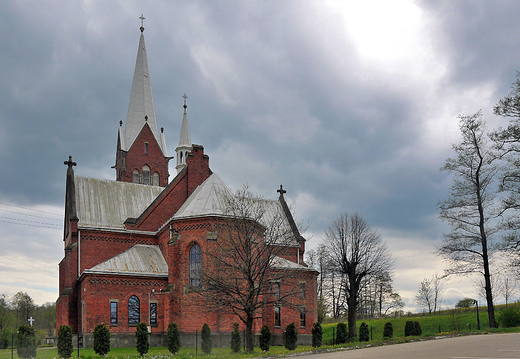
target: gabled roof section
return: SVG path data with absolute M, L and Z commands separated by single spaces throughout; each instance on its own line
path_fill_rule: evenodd
M 278 256 L 273 256 L 271 259 L 270 263 L 270 267 L 274 269 L 286 269 L 299 270 L 313 272 L 319 272 L 313 268 L 302 265 L 283 258 Z
M 147 56 L 143 32 L 141 32 L 133 79 L 130 99 L 124 133 L 121 142 L 121 146 L 123 150 L 128 151 L 132 145 L 145 124 L 148 124 L 164 156 L 167 157 L 167 151 L 165 142 L 161 138 L 158 128 L 154 106 L 150 77 L 147 60 Z
M 103 180 L 84 177 L 75 177 L 75 191 L 77 216 L 79 220 L 78 226 L 83 227 L 114 229 L 125 229 L 124 223 L 127 218 L 137 218 L 164 189 L 163 187 L 137 184 L 108 180 Z
M 96 273 L 109 274 L 130 275 L 153 276 L 168 276 L 168 266 L 158 245 L 142 245 L 138 244 L 123 252 L 99 264 L 92 268 L 84 271 L 87 273 Z
M 192 194 L 173 216 L 173 219 L 208 216 L 213 215 L 224 215 L 224 211 L 222 203 L 222 196 L 232 195 L 232 193 L 217 174 L 213 173 L 200 185 L 195 190 Z

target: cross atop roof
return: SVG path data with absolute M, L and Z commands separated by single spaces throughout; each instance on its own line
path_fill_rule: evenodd
M 144 21 L 145 17 L 143 15 L 142 13 L 141 16 L 138 18 L 141 19 L 141 26 L 140 28 L 141 32 L 144 32 Z
M 280 189 L 279 189 L 276 191 L 281 194 L 280 195 L 282 198 L 284 193 L 285 194 L 287 191 L 283 189 L 283 187 L 284 186 L 280 185 Z
M 69 166 L 67 167 L 70 169 L 72 169 L 72 167 L 77 165 L 77 163 L 72 161 L 72 157 L 73 156 L 69 155 L 69 159 L 68 161 L 64 161 L 64 164 Z

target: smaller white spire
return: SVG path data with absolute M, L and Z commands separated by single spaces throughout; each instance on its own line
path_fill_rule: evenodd
M 186 165 L 186 157 L 192 149 L 192 145 L 190 135 L 188 123 L 187 112 L 187 101 L 186 101 L 188 97 L 185 92 L 183 96 L 184 102 L 183 106 L 184 110 L 180 136 L 179 144 L 175 151 L 177 155 L 177 163 L 176 168 L 178 174 Z

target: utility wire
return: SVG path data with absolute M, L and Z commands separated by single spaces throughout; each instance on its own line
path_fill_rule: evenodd
M 41 216 L 25 213 L 20 212 L 12 211 L 5 209 L 0 209 L 0 212 L 6 212 L 28 216 L 45 219 L 56 221 L 62 221 L 63 219 L 64 218 L 57 219 L 59 218 L 53 218 Z
M 21 225 L 26 226 L 43 228 L 56 229 L 60 229 L 60 226 L 58 225 L 51 224 L 47 224 L 48 226 L 39 225 L 33 224 L 21 223 L 17 222 L 13 222 L 5 220 L 1 220 L 0 218 L 0 222 L 12 224 Z M 53 226 L 55 227 L 50 227 Z
M 63 217 L 63 215 L 58 214 L 41 210 L 33 209 L 34 208 L 25 207 L 17 205 L 0 202 L 0 204 L 13 207 L 39 212 L 52 215 Z

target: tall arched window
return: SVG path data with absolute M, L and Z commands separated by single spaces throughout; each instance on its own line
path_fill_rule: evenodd
M 152 178 L 152 184 L 155 186 L 159 186 L 159 176 L 158 172 L 154 172 Z
M 131 325 L 137 325 L 140 321 L 140 302 L 138 297 L 134 295 L 133 295 L 129 298 L 128 303 L 128 324 Z
M 140 174 L 138 170 L 136 168 L 133 172 L 133 183 L 135 183 L 139 184 L 140 180 Z
M 190 286 L 197 287 L 201 287 L 202 257 L 202 253 L 201 249 L 198 245 L 194 245 L 190 250 L 189 257 L 189 282 Z
M 148 185 L 150 185 L 150 167 L 146 165 L 144 165 L 142 169 L 143 171 L 143 184 Z

